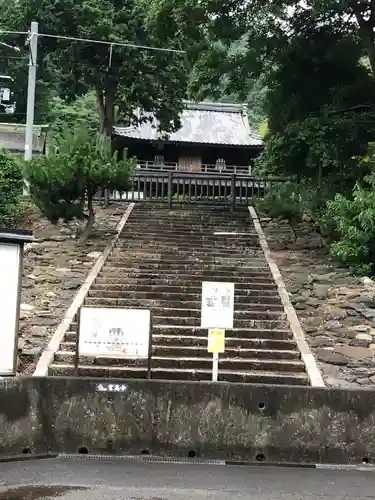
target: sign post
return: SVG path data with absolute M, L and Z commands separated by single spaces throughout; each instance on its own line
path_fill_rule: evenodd
M 219 354 L 225 352 L 225 329 L 232 329 L 234 317 L 234 283 L 212 282 L 202 282 L 201 328 L 208 328 L 208 352 L 213 354 L 213 361 L 212 380 L 216 382 L 218 379 L 218 370 Z
M 0 290 L 1 338 L 0 361 L 0 376 L 13 376 L 17 374 L 19 322 L 21 287 L 23 264 L 23 257 L 24 245 L 34 241 L 34 237 L 29 231 L 13 229 L 0 229 L 0 269 L 1 273 Z
M 85 307 L 81 307 L 79 314 L 75 363 L 76 373 L 78 373 L 78 361 L 80 356 L 100 358 L 101 357 L 117 359 L 142 359 L 147 360 L 147 365 L 148 377 L 150 377 L 151 367 L 151 361 L 150 361 L 152 345 L 151 338 L 151 315 L 150 310 L 138 309 L 103 308 Z
M 225 352 L 225 329 L 209 329 L 208 334 L 208 352 L 213 354 L 213 362 L 212 377 L 212 381 L 218 381 L 218 370 L 219 354 Z

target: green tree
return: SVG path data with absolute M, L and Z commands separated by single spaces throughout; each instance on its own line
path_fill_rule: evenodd
M 238 64 L 237 60 L 245 50 L 243 38 L 227 44 L 225 31 L 222 39 L 217 40 L 213 39 L 208 41 L 205 48 L 193 68 L 189 80 L 189 92 L 191 97 L 197 100 L 212 99 L 221 102 L 230 102 L 247 103 L 250 126 L 257 130 L 266 117 L 264 108 L 267 90 L 264 76 L 254 72 L 252 67 L 242 60 Z
M 363 165 L 359 166 L 355 157 L 363 155 L 375 133 L 375 99 L 373 78 L 367 69 L 360 64 L 361 48 L 357 40 L 350 34 L 344 35 L 330 26 L 317 26 L 312 22 L 309 30 L 305 30 L 304 35 L 298 35 L 279 53 L 277 66 L 268 75 L 268 91 L 266 103 L 266 109 L 268 117 L 268 132 L 265 151 L 259 163 L 263 170 L 293 176 L 299 181 L 303 179 L 314 182 L 315 186 L 328 185 L 333 192 L 351 189 L 355 181 L 368 172 Z
M 40 22 L 40 33 L 119 43 L 128 42 L 130 46 L 123 46 L 59 39 L 48 37 L 39 37 L 39 59 L 47 69 L 45 74 L 59 75 L 58 95 L 65 101 L 74 99 L 91 91 L 95 92 L 100 118 L 101 132 L 110 137 L 116 118 L 116 111 L 124 118 L 134 123 L 147 118 L 152 111 L 166 132 L 174 130 L 179 124 L 178 116 L 183 106 L 182 102 L 186 95 L 189 67 L 187 63 L 190 55 L 195 54 L 194 48 L 199 44 L 202 20 L 191 11 L 189 21 L 187 9 L 183 10 L 184 2 L 178 4 L 170 2 L 154 0 L 130 0 L 126 2 L 115 0 L 86 0 L 79 2 L 72 0 L 19 0 L 9 14 L 7 25 L 17 30 L 26 30 L 33 19 Z M 131 44 L 147 47 L 163 47 L 167 49 L 187 50 L 187 55 L 136 48 Z M 169 27 L 178 23 L 178 31 L 165 28 L 166 23 Z M 143 117 L 135 112 L 138 108 L 144 113 Z M 17 41 L 22 44 L 22 37 Z M 185 0 L 187 5 L 192 2 Z
M 3 45 L 0 45 L 0 74 L 11 76 L 15 80 L 11 86 L 14 93 L 17 106 L 15 115 L 7 115 L 4 113 L 0 113 L 0 121 L 13 122 L 20 122 L 24 123 L 26 120 L 26 113 L 28 78 L 29 50 L 25 44 L 27 36 L 23 35 L 1 34 L 1 40 L 6 43 L 17 47 L 20 51 L 16 51 Z M 54 68 L 53 73 L 47 64 L 46 51 L 40 45 L 39 49 L 38 66 L 36 86 L 36 92 L 35 123 L 45 123 L 49 111 L 51 106 L 51 98 L 58 95 L 59 87 L 61 81 L 60 76 L 61 72 L 59 68 Z M 8 31 L 27 31 L 30 27 L 30 22 L 35 19 L 29 18 L 23 2 L 10 2 L 6 0 L 0 0 L 0 6 L 2 14 L 0 21 L 0 29 Z
M 98 131 L 99 119 L 99 115 L 96 104 L 96 98 L 95 93 L 92 91 L 79 97 L 73 101 L 67 101 L 58 96 L 55 96 L 51 98 L 49 110 L 46 114 L 46 120 L 50 125 L 50 135 L 53 136 L 56 134 L 60 135 L 66 129 L 77 129 L 82 127 L 94 131 Z
M 81 242 L 86 241 L 91 232 L 95 218 L 93 199 L 97 191 L 105 189 L 123 191 L 129 189 L 129 174 L 134 165 L 133 160 L 118 161 L 112 152 L 110 139 L 97 134 L 88 129 L 81 128 L 79 129 L 65 131 L 63 135 L 57 138 L 51 147 L 49 155 L 45 157 L 36 158 L 25 164 L 25 176 L 30 186 L 30 193 L 35 203 L 41 211 L 52 223 L 56 223 L 60 219 L 67 221 L 74 219 L 87 220 L 85 228 L 81 236 Z M 88 215 L 84 212 L 87 207 Z
M 206 8 L 211 11 L 213 20 L 211 30 L 218 38 L 223 31 L 230 35 L 226 38 L 231 42 L 242 37 L 244 49 L 241 54 L 236 55 L 245 63 L 251 62 L 253 69 L 255 61 L 262 64 L 272 65 L 280 50 L 296 35 L 302 35 L 314 19 L 315 25 L 328 25 L 346 35 L 350 32 L 358 35 L 373 72 L 375 72 L 375 0 L 303 0 L 254 0 L 250 2 L 244 2 L 240 0 L 234 0 L 225 3 L 218 0 L 205 0 Z M 243 64 L 248 68 L 250 64 Z

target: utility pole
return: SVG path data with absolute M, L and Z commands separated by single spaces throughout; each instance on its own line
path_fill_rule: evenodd
M 35 98 L 36 79 L 37 61 L 38 28 L 38 22 L 31 22 L 31 27 L 28 40 L 29 44 L 29 63 L 28 80 L 27 103 L 26 129 L 25 140 L 25 160 L 27 161 L 32 159 L 33 143 L 33 130 L 34 120 Z

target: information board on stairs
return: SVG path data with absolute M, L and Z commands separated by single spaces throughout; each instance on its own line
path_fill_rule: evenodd
M 100 308 L 82 307 L 80 311 L 79 326 L 78 345 L 79 356 L 98 357 L 134 359 L 148 359 L 150 350 L 151 320 L 150 310 L 139 309 Z
M 201 317 L 201 328 L 208 328 L 206 329 L 216 328 L 233 329 L 234 303 L 234 283 L 218 282 L 202 282 L 202 294 Z
M 207 351 L 213 354 L 212 377 L 212 381 L 216 382 L 218 380 L 219 364 L 219 354 L 225 352 L 225 329 L 232 329 L 234 321 L 234 283 L 220 282 L 202 282 L 201 328 L 208 328 L 208 344 Z

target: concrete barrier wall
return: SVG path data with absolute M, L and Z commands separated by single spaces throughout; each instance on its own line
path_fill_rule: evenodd
M 191 456 L 239 461 L 337 463 L 358 463 L 375 460 L 375 391 L 363 390 L 333 390 L 321 388 L 277 387 L 199 383 L 175 383 L 152 381 L 123 381 L 64 378 L 0 379 L 0 456 L 18 455 L 29 448 L 32 453 L 59 452 L 76 453 L 79 449 L 89 453 L 150 454 L 186 457 Z M 97 388 L 113 390 L 102 392 Z

